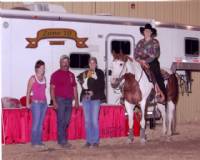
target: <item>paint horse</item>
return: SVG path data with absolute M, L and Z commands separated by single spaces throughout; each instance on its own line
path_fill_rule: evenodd
M 146 143 L 145 126 L 145 114 L 147 105 L 147 100 L 151 92 L 154 88 L 153 84 L 149 81 L 147 76 L 144 72 L 140 64 L 136 60 L 132 59 L 126 55 L 122 54 L 123 53 L 118 54 L 114 53 L 113 56 L 112 68 L 111 85 L 114 89 L 118 87 L 122 86 L 122 95 L 124 95 L 124 104 L 128 115 L 129 133 L 128 139 L 128 143 L 132 143 L 134 138 L 133 132 L 134 116 L 133 112 L 136 105 L 139 104 L 140 106 L 142 115 L 141 116 L 140 127 L 141 125 L 140 133 L 141 143 Z M 168 136 L 172 135 L 174 126 L 172 122 L 174 121 L 175 113 L 175 108 L 178 98 L 178 82 L 175 74 L 170 73 L 167 82 L 166 86 L 167 92 L 167 105 L 160 104 L 156 104 L 161 113 L 163 120 L 163 134 Z

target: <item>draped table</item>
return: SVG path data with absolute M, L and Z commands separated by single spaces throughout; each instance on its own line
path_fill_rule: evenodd
M 7 109 L 3 108 L 2 111 L 2 143 L 6 144 L 19 143 L 26 143 L 30 142 L 31 134 L 31 130 L 32 116 L 30 110 L 26 108 L 11 109 Z M 100 137 L 103 138 L 116 137 L 127 136 L 128 132 L 128 122 L 127 118 L 124 113 L 125 111 L 123 106 L 101 106 L 100 108 L 99 119 Z M 84 116 L 82 106 L 77 109 L 73 107 L 69 128 L 66 132 L 68 132 L 68 138 L 71 140 L 77 139 L 81 139 L 85 138 Z M 56 115 L 56 111 L 52 107 L 48 107 L 46 115 L 44 120 L 43 127 L 43 133 L 42 137 L 44 141 L 48 141 L 52 140 L 53 141 L 57 140 L 57 130 Z M 137 137 L 139 134 L 139 122 L 137 118 L 134 118 L 135 122 L 134 129 L 134 133 Z

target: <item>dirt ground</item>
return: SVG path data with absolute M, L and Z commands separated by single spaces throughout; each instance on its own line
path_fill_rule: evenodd
M 148 127 L 146 131 L 148 141 L 144 146 L 140 142 L 140 138 L 136 137 L 133 144 L 126 144 L 126 137 L 116 138 L 111 138 L 101 139 L 101 142 L 99 148 L 83 148 L 85 141 L 83 140 L 74 140 L 69 142 L 73 145 L 73 149 L 62 149 L 58 146 L 56 142 L 45 142 L 46 146 L 44 150 L 32 148 L 30 144 L 22 144 L 2 145 L 2 152 L 3 160 L 95 160 L 158 160 L 200 160 L 200 123 L 177 124 L 177 134 L 173 136 L 169 139 L 162 136 L 161 131 L 161 126 L 160 124 L 155 127 L 157 128 L 151 131 Z

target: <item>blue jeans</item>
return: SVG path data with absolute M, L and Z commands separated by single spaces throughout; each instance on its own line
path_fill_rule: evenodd
M 87 144 L 88 143 L 92 144 L 96 143 L 99 143 L 99 122 L 98 120 L 99 116 L 100 104 L 100 100 L 83 100 L 82 102 L 83 106 L 85 121 L 86 137 Z
M 58 144 L 66 144 L 67 142 L 67 134 L 66 129 L 68 128 L 71 116 L 72 110 L 72 99 L 64 98 L 60 97 L 56 97 L 57 105 L 58 103 L 57 114 L 57 120 L 58 136 L 57 134 L 58 138 Z
M 47 108 L 47 103 L 36 103 L 32 102 L 31 108 L 32 114 L 32 126 L 31 137 L 31 141 L 32 145 L 41 144 L 42 144 L 42 131 L 43 123 L 45 116 Z

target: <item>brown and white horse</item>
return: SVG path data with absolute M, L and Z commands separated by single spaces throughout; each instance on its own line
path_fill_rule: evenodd
M 123 54 L 113 54 L 112 70 L 111 85 L 114 88 L 121 86 L 123 86 L 124 103 L 126 110 L 128 114 L 129 130 L 129 134 L 128 141 L 130 144 L 133 140 L 133 135 L 132 131 L 134 120 L 133 116 L 134 116 L 133 112 L 136 104 L 140 104 L 142 115 L 140 123 L 141 129 L 140 131 L 141 143 L 146 143 L 145 126 L 145 115 L 147 99 L 151 91 L 154 86 L 148 79 L 146 75 L 138 62 Z M 171 73 L 167 81 L 167 85 L 166 85 L 168 100 L 166 105 L 160 104 L 156 104 L 161 113 L 163 120 L 163 135 L 172 135 L 174 125 L 172 123 L 174 119 L 175 113 L 175 108 L 177 100 L 178 94 L 178 83 L 177 79 L 175 75 Z

